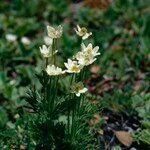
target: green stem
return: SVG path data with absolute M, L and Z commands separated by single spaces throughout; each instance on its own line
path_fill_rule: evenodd
M 73 109 L 72 112 L 72 121 L 71 134 L 71 139 L 73 142 L 74 136 L 74 135 L 75 129 L 74 131 L 75 123 L 76 123 L 75 120 L 75 109 Z
M 76 75 L 75 73 L 73 74 L 72 75 L 70 81 L 70 85 L 71 87 L 74 81 L 74 79 Z
M 49 80 L 48 86 L 49 85 L 47 90 L 47 94 L 48 106 L 48 112 L 52 111 L 51 110 L 51 96 L 52 90 L 51 92 L 52 86 L 52 77 L 50 77 Z
M 84 81 L 85 81 L 87 72 L 85 71 L 87 70 L 86 67 L 86 65 L 83 70 L 82 79 Z
M 44 91 L 44 109 L 46 107 L 47 97 L 47 88 L 48 84 L 46 80 L 47 80 L 47 74 L 44 70 L 43 72 L 43 76 L 42 74 L 44 81 L 44 87 L 43 85 Z M 45 69 L 47 67 L 48 63 L 48 58 L 45 58 Z
M 48 63 L 48 58 L 46 58 L 45 61 L 45 67 L 47 67 Z
M 68 123 L 67 121 L 68 125 L 67 123 L 68 132 L 68 136 L 70 133 L 70 116 L 71 112 L 70 107 L 70 101 L 72 98 L 72 94 L 70 94 L 68 101 L 68 112 L 67 117 Z M 70 87 L 71 87 L 74 81 L 74 78 L 75 74 L 72 74 L 71 76 L 70 83 Z
M 43 86 L 44 92 L 44 97 L 43 95 L 44 99 L 44 107 L 46 107 L 46 99 L 47 91 L 46 93 L 47 88 L 47 84 L 45 84 L 46 82 L 46 72 L 44 70 L 43 73 L 44 85 L 43 84 L 44 88 Z
M 55 94 L 55 98 L 56 98 L 58 90 L 59 77 L 60 76 L 57 76 L 55 86 L 56 84 L 55 88 L 56 88 L 55 92 L 56 90 Z
M 68 124 L 67 126 L 68 130 L 68 136 L 70 133 L 70 109 L 69 100 L 71 99 L 68 99 L 68 112 L 67 116 Z
M 54 108 L 55 95 L 55 91 L 56 85 L 55 86 L 56 79 L 54 75 L 51 80 L 51 84 L 50 88 L 51 86 L 50 94 L 51 92 L 50 99 L 50 111 L 52 114 L 52 112 Z
M 55 52 L 57 48 L 57 39 L 53 39 L 52 48 L 52 62 L 55 66 L 56 64 L 56 59 Z

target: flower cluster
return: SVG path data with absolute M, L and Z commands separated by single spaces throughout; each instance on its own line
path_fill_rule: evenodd
M 57 50 L 53 48 L 53 39 L 60 38 L 62 34 L 63 31 L 62 26 L 58 26 L 57 28 L 54 28 L 50 26 L 47 26 L 48 37 L 44 37 L 44 40 L 46 45 L 42 45 L 44 46 L 40 47 L 40 51 L 43 56 L 44 57 L 48 58 L 53 56 L 53 55 L 57 53 Z M 46 46 L 47 44 L 48 46 L 48 47 Z
M 85 45 L 82 41 L 81 47 L 81 51 L 80 51 L 76 54 L 72 60 L 70 59 L 66 60 L 68 61 L 64 63 L 64 66 L 67 68 L 64 70 L 54 65 L 54 63 L 52 63 L 46 67 L 46 71 L 48 75 L 53 76 L 60 75 L 66 73 L 74 73 L 72 74 L 79 73 L 85 67 L 83 66 L 87 66 L 91 64 L 98 58 L 95 57 L 101 54 L 98 52 L 99 48 L 98 46 L 94 47 L 93 47 L 91 43 L 86 46 Z M 54 56 L 57 52 L 56 48 L 54 44 L 54 40 L 56 40 L 62 36 L 63 30 L 62 26 L 60 24 L 59 26 L 55 28 L 50 26 L 47 26 L 47 30 L 48 36 L 44 40 L 46 45 L 42 45 L 44 46 L 40 47 L 40 51 L 43 56 L 44 57 L 48 60 L 49 57 L 53 58 Z M 84 40 L 88 38 L 93 33 L 86 31 L 88 30 L 84 27 L 80 28 L 79 24 L 78 26 L 77 24 L 77 29 L 75 29 L 76 33 Z M 87 89 L 83 87 L 84 86 L 80 84 L 82 83 L 78 83 L 77 85 L 73 87 L 74 91 L 74 93 L 78 96 L 80 96 L 81 93 L 85 93 Z M 47 45 L 49 46 L 46 46 Z

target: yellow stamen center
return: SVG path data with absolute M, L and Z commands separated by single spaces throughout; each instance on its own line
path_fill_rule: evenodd
M 87 33 L 87 29 L 84 27 L 82 27 L 81 30 L 81 34 L 85 35 Z
M 74 72 L 78 72 L 79 70 L 79 68 L 78 67 L 74 65 L 73 67 L 72 65 L 71 71 Z

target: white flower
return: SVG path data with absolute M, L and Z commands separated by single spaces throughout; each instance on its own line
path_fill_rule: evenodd
M 48 57 L 46 58 L 50 57 L 52 49 L 51 50 L 51 46 L 49 47 L 48 47 L 45 45 L 41 46 L 43 47 L 39 47 L 40 49 L 40 51 L 43 56 L 44 57 Z
M 67 63 L 64 63 L 67 69 L 66 72 L 71 73 L 79 73 L 82 68 L 83 67 L 76 62 L 78 61 L 73 61 L 70 59 L 69 58 Z
M 52 45 L 53 40 L 51 40 L 53 39 L 47 36 L 44 36 L 44 43 L 47 45 Z
M 6 34 L 6 38 L 9 42 L 13 42 L 16 41 L 17 37 L 16 35 L 12 34 Z
M 53 76 L 63 74 L 66 72 L 64 71 L 62 71 L 62 69 L 53 65 L 48 65 L 46 69 L 47 74 L 51 76 Z
M 94 57 L 101 54 L 98 52 L 99 48 L 97 45 L 94 49 L 91 43 L 86 47 L 82 42 L 81 48 L 81 51 L 77 53 L 75 57 L 78 61 L 79 64 L 85 66 L 87 66 L 93 63 L 97 58 Z
M 19 114 L 15 114 L 14 118 L 16 119 L 20 118 L 20 115 Z
M 43 47 L 39 47 L 40 49 L 40 51 L 43 56 L 43 57 L 47 58 L 50 57 L 58 52 L 58 50 L 55 50 L 54 54 L 52 54 L 52 44 L 51 46 L 50 44 L 48 48 L 46 45 L 41 46 Z
M 77 83 L 72 86 L 71 87 L 71 92 L 77 94 L 75 95 L 79 97 L 82 93 L 85 93 L 88 89 L 84 87 L 83 83 L 81 82 L 79 82 Z
M 15 85 L 16 81 L 17 80 L 12 80 L 8 83 L 11 85 Z
M 22 43 L 26 45 L 29 45 L 31 43 L 30 39 L 26 37 L 22 37 L 21 40 Z
M 93 62 L 97 59 L 93 57 L 93 55 L 86 54 L 86 52 L 78 52 L 76 55 L 76 59 L 77 59 L 79 64 L 85 66 L 87 66 L 93 63 Z
M 62 35 L 63 30 L 61 25 L 59 25 L 59 26 L 55 28 L 51 26 L 47 26 L 47 28 L 48 36 L 53 39 L 54 38 L 60 38 Z
M 97 46 L 93 48 L 92 44 L 90 44 L 92 43 L 88 44 L 87 48 L 84 44 L 83 42 L 81 45 L 81 48 L 82 52 L 86 52 L 88 54 L 92 54 L 94 57 L 100 55 L 99 51 L 98 53 L 99 47 L 100 46 Z
M 77 94 L 76 92 L 76 96 L 78 96 L 79 98 L 80 94 L 84 93 L 89 89 L 85 88 L 82 88 L 84 89 L 80 89 L 78 92 Z
M 92 32 L 90 32 L 88 33 L 87 29 L 85 27 L 81 27 L 81 29 L 79 25 L 77 25 L 77 29 L 75 29 L 75 30 L 77 34 L 77 35 L 81 36 L 83 40 L 87 39 L 91 34 L 92 36 Z

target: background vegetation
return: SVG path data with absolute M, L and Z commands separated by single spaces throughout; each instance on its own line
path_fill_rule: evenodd
M 31 109 L 27 108 L 25 103 L 27 89 L 33 84 L 40 89 L 40 85 L 35 76 L 41 69 L 43 62 L 40 54 L 39 47 L 44 41 L 46 34 L 45 28 L 47 24 L 56 25 L 62 24 L 64 28 L 63 38 L 60 42 L 60 52 L 58 56 L 58 63 L 62 64 L 62 61 L 71 56 L 79 49 L 80 40 L 74 36 L 74 27 L 78 24 L 86 27 L 93 33 L 92 38 L 88 41 L 100 47 L 101 55 L 95 65 L 91 67 L 91 77 L 85 81 L 89 90 L 90 99 L 91 103 L 98 105 L 98 110 L 91 122 L 92 126 L 95 130 L 98 136 L 99 142 L 99 148 L 104 149 L 129 149 L 133 148 L 146 150 L 150 148 L 150 71 L 150 7 L 149 0 L 98 0 L 100 1 L 92 0 L 75 1 L 67 0 L 8 0 L 0 2 L 0 91 L 0 149 L 13 149 L 15 144 L 21 149 L 26 149 L 26 144 L 34 141 L 31 139 L 27 141 L 26 136 L 29 132 L 25 130 L 26 126 L 26 120 Z M 119 134 L 115 131 L 126 131 L 125 133 L 132 133 L 133 140 L 130 144 L 122 139 L 128 139 L 128 135 Z M 16 35 L 16 39 L 11 41 L 7 38 L 8 34 Z M 23 37 L 28 38 L 28 42 L 23 42 Z

